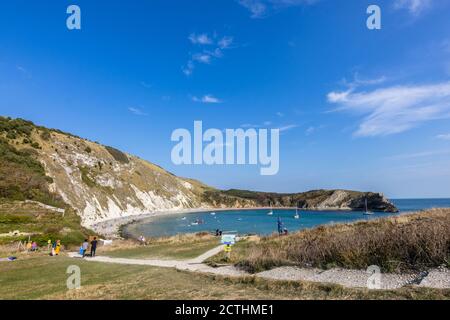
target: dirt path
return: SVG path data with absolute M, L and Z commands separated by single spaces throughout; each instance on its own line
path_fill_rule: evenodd
M 281 267 L 258 273 L 253 275 L 238 269 L 233 266 L 226 266 L 215 268 L 209 266 L 203 263 L 207 259 L 217 254 L 223 250 L 223 246 L 218 246 L 193 259 L 185 260 L 138 259 L 120 258 L 112 258 L 104 256 L 97 256 L 94 258 L 85 258 L 85 261 L 135 265 L 144 265 L 157 267 L 174 268 L 187 271 L 213 274 L 232 277 L 251 276 L 274 280 L 304 281 L 336 284 L 351 288 L 368 288 L 368 278 L 372 276 L 364 270 L 349 270 L 336 268 L 324 271 L 319 269 L 308 269 L 292 267 Z M 379 278 L 375 281 L 376 289 L 383 289 L 388 290 L 397 289 L 409 285 L 441 289 L 450 289 L 450 272 L 445 268 L 434 269 L 424 274 L 380 274 Z M 70 253 L 69 256 L 75 258 L 81 258 L 78 253 Z

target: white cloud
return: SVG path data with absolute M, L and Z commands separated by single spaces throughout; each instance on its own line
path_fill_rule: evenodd
M 315 129 L 315 127 L 311 126 L 307 128 L 305 132 L 307 136 L 308 135 L 312 135 L 310 134 L 314 133 Z
M 194 63 L 192 61 L 188 61 L 187 65 L 182 67 L 182 69 L 183 73 L 187 76 L 190 76 L 192 74 L 195 67 Z
M 283 132 L 288 131 L 294 129 L 298 127 L 298 125 L 286 125 L 278 128 L 280 132 Z
M 420 158 L 435 157 L 437 156 L 450 154 L 450 150 L 432 150 L 428 151 L 424 151 L 415 153 L 403 154 L 396 155 L 387 157 L 386 159 L 391 160 L 407 160 Z
M 437 139 L 445 140 L 449 140 L 450 142 L 450 133 L 446 134 L 441 134 L 436 136 Z
M 282 8 L 296 6 L 305 5 L 309 5 L 314 3 L 319 0 L 236 0 L 239 4 L 249 10 L 252 18 L 262 18 L 268 15 L 271 11 Z
M 404 9 L 408 11 L 412 14 L 414 15 L 418 15 L 430 6 L 432 2 L 432 0 L 395 0 L 393 5 L 395 9 Z
M 284 114 L 282 112 L 278 112 L 275 114 L 279 117 L 284 117 Z
M 129 107 L 128 110 L 135 115 L 142 116 L 146 116 L 147 114 L 140 109 L 138 108 L 133 107 Z
M 189 55 L 191 56 L 186 65 L 182 67 L 182 72 L 187 76 L 191 76 L 195 68 L 196 64 L 200 63 L 203 64 L 211 64 L 212 60 L 222 58 L 224 54 L 223 53 L 224 50 L 231 49 L 231 45 L 233 44 L 234 38 L 230 36 L 219 37 L 215 32 L 211 38 L 207 33 L 197 34 L 191 33 L 188 38 L 192 43 L 198 45 L 196 48 L 199 46 L 203 49 L 201 52 L 197 52 Z
M 199 102 L 203 103 L 212 104 L 222 103 L 223 102 L 219 99 L 209 94 L 208 94 L 201 97 L 199 98 L 195 96 L 192 97 L 192 100 L 195 102 Z
M 193 60 L 201 63 L 208 64 L 211 62 L 211 55 L 204 53 L 200 53 L 202 54 L 196 54 L 192 56 L 192 58 Z
M 378 85 L 383 83 L 387 80 L 387 76 L 381 76 L 377 78 L 362 78 L 359 74 L 358 72 L 355 72 L 353 76 L 353 80 L 349 82 L 348 83 L 347 79 L 343 79 L 342 83 L 349 88 L 352 89 L 362 86 L 369 86 Z
M 148 89 L 152 87 L 152 84 L 147 83 L 143 81 L 142 80 L 140 84 L 143 86 L 143 87 Z
M 189 39 L 193 44 L 208 45 L 213 43 L 212 39 L 205 33 L 201 34 L 197 34 L 193 33 L 189 35 Z
M 420 125 L 425 122 L 439 119 L 450 118 L 450 82 L 429 85 L 407 86 L 397 86 L 382 88 L 366 92 L 367 91 L 356 92 L 352 89 L 342 92 L 330 92 L 328 95 L 328 102 L 340 105 L 335 111 L 353 111 L 367 115 L 362 120 L 357 131 L 353 134 L 357 136 L 384 136 L 403 132 Z
M 233 37 L 227 36 L 224 37 L 218 41 L 218 44 L 219 48 L 224 49 L 226 49 L 230 47 L 233 42 Z
M 27 78 L 30 79 L 32 78 L 31 73 L 24 67 L 19 65 L 15 67 L 17 68 L 16 69 Z

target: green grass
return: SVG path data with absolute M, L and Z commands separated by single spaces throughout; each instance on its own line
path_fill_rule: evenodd
M 145 246 L 140 246 L 135 248 L 121 249 L 106 252 L 105 255 L 110 257 L 131 258 L 148 258 L 171 259 L 183 260 L 195 258 L 207 251 L 214 248 L 220 244 L 219 239 L 205 239 L 207 240 L 188 243 L 151 243 Z
M 17 230 L 23 233 L 27 233 L 32 234 L 31 240 L 36 242 L 40 245 L 46 245 L 48 239 L 55 240 L 60 239 L 65 246 L 71 245 L 77 246 L 84 240 L 87 235 L 93 235 L 93 232 L 81 227 L 80 222 L 80 218 L 70 209 L 66 209 L 64 216 L 60 213 L 45 209 L 33 203 L 15 202 L 4 201 L 0 203 L 0 233 L 6 233 Z M 5 244 L 14 243 L 20 240 L 24 241 L 28 240 L 28 236 L 20 236 L 18 237 L 0 237 L 0 245 Z
M 271 281 L 249 277 L 231 279 L 218 276 L 206 275 L 184 272 L 169 268 L 161 268 L 142 266 L 120 265 L 86 261 L 62 256 L 52 257 L 35 254 L 30 254 L 26 256 L 20 256 L 16 262 L 0 262 L 0 299 L 231 299 L 341 299 L 450 299 L 450 294 L 449 290 L 439 290 L 407 288 L 395 291 L 369 291 L 365 289 L 347 289 L 334 285 L 314 284 L 302 282 Z M 78 265 L 81 270 L 81 288 L 77 290 L 67 290 L 66 285 L 67 276 L 66 271 L 69 265 Z

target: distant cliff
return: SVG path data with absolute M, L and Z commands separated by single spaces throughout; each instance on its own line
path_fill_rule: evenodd
M 308 210 L 365 210 L 365 202 L 367 198 L 368 209 L 372 211 L 385 212 L 398 212 L 398 209 L 387 199 L 380 193 L 351 191 L 345 190 L 318 190 L 292 194 L 285 194 L 258 192 L 243 190 L 230 190 L 226 191 L 206 191 L 204 195 L 206 202 L 211 203 L 215 206 L 255 207 L 296 207 Z
M 224 191 L 213 188 L 194 180 L 177 177 L 158 166 L 109 146 L 105 146 L 58 130 L 41 127 L 25 120 L 0 117 L 0 198 L 23 201 L 32 200 L 61 208 L 68 207 L 74 209 L 80 217 L 82 225 L 88 227 L 100 221 L 127 216 L 136 216 L 156 211 L 217 207 L 226 208 L 246 208 L 267 206 L 282 207 L 298 207 L 306 209 L 327 210 L 364 210 L 364 202 L 367 197 L 369 209 L 387 212 L 396 212 L 396 207 L 379 193 L 365 193 L 341 190 L 329 191 L 322 190 L 295 194 L 279 194 L 234 190 Z

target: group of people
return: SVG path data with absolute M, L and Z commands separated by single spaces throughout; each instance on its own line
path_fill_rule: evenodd
M 217 237 L 218 236 L 222 236 L 222 230 L 218 229 L 216 229 L 215 236 Z
M 34 240 L 33 242 L 29 241 L 28 241 L 26 245 L 26 250 L 29 252 L 34 252 L 38 250 L 38 246 L 36 242 Z
M 48 248 L 50 249 L 51 246 L 50 256 L 58 256 L 60 252 L 61 248 L 62 245 L 60 240 L 56 240 L 58 241 L 52 243 L 52 242 L 49 238 L 48 243 Z
M 94 257 L 95 257 L 97 245 L 98 242 L 96 237 L 95 236 L 89 245 L 89 241 L 86 238 L 80 248 L 80 254 L 83 258 L 87 256 Z M 89 246 L 90 244 L 90 254 L 88 255 L 87 253 Z

